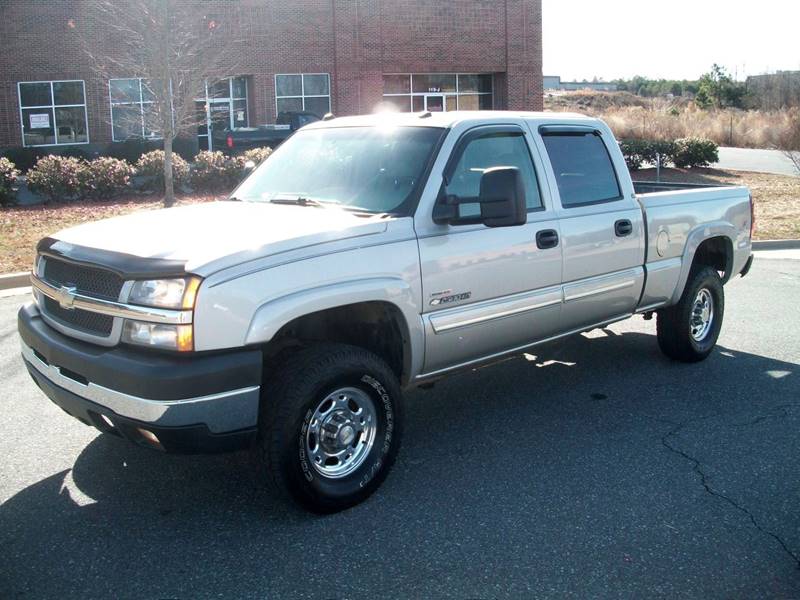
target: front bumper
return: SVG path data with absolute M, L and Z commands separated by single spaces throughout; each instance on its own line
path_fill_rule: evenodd
M 72 416 L 103 431 L 116 434 L 140 444 L 173 452 L 195 453 L 235 450 L 247 447 L 255 440 L 259 407 L 262 355 L 258 349 L 216 354 L 168 355 L 135 351 L 125 347 L 108 348 L 86 343 L 64 336 L 44 323 L 34 304 L 28 304 L 19 311 L 18 324 L 24 362 L 35 382 L 52 401 Z

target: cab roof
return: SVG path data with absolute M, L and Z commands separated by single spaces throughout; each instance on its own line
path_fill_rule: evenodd
M 402 113 L 388 112 L 357 116 L 351 116 L 335 118 L 306 125 L 303 129 L 312 129 L 332 127 L 379 126 L 383 125 L 451 128 L 457 124 L 466 121 L 490 124 L 494 122 L 503 122 L 511 117 L 537 121 L 540 124 L 557 123 L 561 124 L 568 123 L 592 125 L 599 123 L 597 119 L 576 113 L 517 111 L 450 111 L 450 112 L 420 113 Z

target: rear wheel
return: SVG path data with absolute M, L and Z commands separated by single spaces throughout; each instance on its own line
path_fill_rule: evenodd
M 672 359 L 684 362 L 696 362 L 705 359 L 712 351 L 717 341 L 721 328 L 724 312 L 724 290 L 719 274 L 712 267 L 697 267 L 692 269 L 680 300 L 676 305 L 659 310 L 657 314 L 657 333 L 659 346 L 663 353 Z
M 260 452 L 267 469 L 267 477 L 277 490 L 314 512 L 329 513 L 350 507 L 366 499 L 385 479 L 399 449 L 401 429 L 401 391 L 395 375 L 379 357 L 361 348 L 337 344 L 321 344 L 295 353 L 276 369 L 266 384 L 261 413 Z

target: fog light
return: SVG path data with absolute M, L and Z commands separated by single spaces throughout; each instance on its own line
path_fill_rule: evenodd
M 163 450 L 163 448 L 157 436 L 152 432 L 148 430 L 141 428 L 137 428 L 137 432 L 141 435 L 144 440 L 153 446 L 158 448 Z
M 113 422 L 106 416 L 102 414 L 99 414 L 100 418 L 109 428 L 113 428 L 115 427 Z

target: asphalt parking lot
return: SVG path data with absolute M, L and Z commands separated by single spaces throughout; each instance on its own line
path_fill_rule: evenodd
M 223 456 L 165 456 L 98 433 L 62 413 L 35 388 L 18 357 L 15 314 L 24 296 L 0 300 L 0 597 L 315 598 L 401 598 L 612 597 L 729 598 L 800 597 L 800 261 L 767 259 L 760 255 L 748 277 L 728 284 L 725 323 L 718 349 L 704 364 L 672 364 L 658 352 L 652 323 L 639 318 L 534 350 L 532 355 L 461 375 L 408 395 L 404 447 L 392 474 L 378 493 L 362 506 L 329 517 L 312 516 L 281 505 L 262 487 L 247 453 Z

